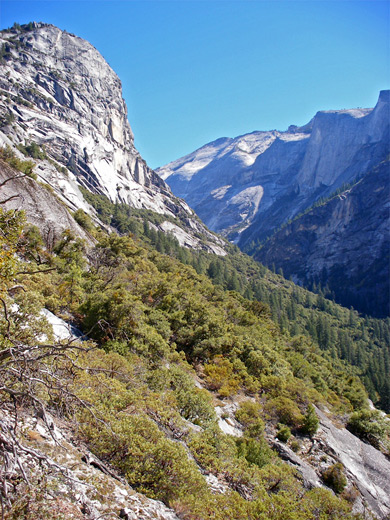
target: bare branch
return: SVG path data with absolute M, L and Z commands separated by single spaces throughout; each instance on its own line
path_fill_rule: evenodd
M 4 316 L 7 323 L 7 330 L 6 337 L 9 338 L 10 329 L 11 325 L 10 321 L 8 317 L 8 314 L 7 307 L 5 302 L 1 297 L 0 300 L 3 306 L 4 312 Z
M 44 270 L 28 271 L 22 271 L 15 273 L 15 277 L 17 275 L 30 275 L 40 273 L 44 273 L 52 271 L 57 269 L 57 267 L 52 267 L 54 268 L 49 268 Z

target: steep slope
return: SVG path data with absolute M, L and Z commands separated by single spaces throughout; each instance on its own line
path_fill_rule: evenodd
M 287 132 L 255 132 L 235 138 L 223 138 L 206 145 L 198 150 L 157 170 L 160 176 L 166 180 L 176 195 L 183 197 L 213 231 L 220 232 L 243 247 L 253 240 L 262 240 L 283 223 L 311 205 L 318 199 L 331 193 L 345 183 L 351 182 L 358 175 L 362 175 L 385 158 L 389 151 L 389 91 L 382 91 L 375 109 L 359 109 L 319 112 L 305 127 L 290 126 Z
M 354 425 L 364 429 L 359 434 L 374 433 L 371 440 L 386 454 L 390 435 L 389 420 L 368 409 L 366 395 L 351 367 L 325 355 L 307 338 L 282 334 L 259 303 L 249 302 L 234 292 L 226 292 L 178 261 L 152 250 L 130 236 L 99 233 L 101 239 L 86 255 L 78 238 L 63 240 L 52 253 L 46 252 L 44 265 L 35 263 L 43 245 L 22 235 L 23 216 L 15 212 L 4 212 L 0 206 L 0 229 L 1 261 L 0 356 L 0 451 L 6 463 L 0 467 L 0 486 L 6 518 L 38 518 L 38 511 L 48 519 L 69 518 L 156 518 L 257 520 L 311 520 L 317 516 L 327 520 L 367 520 L 366 508 L 385 519 L 389 512 L 389 462 L 384 455 L 346 432 L 343 426 L 355 416 Z M 66 339 L 56 326 L 52 333 L 42 314 L 41 305 L 68 316 L 73 316 L 95 342 Z M 269 445 L 274 446 L 288 464 L 284 463 Z
M 47 185 L 42 184 L 31 178 L 18 175 L 9 165 L 0 159 L 0 204 L 4 207 L 10 210 L 16 210 L 23 208 L 29 222 L 39 228 L 46 245 L 48 249 L 52 249 L 55 242 L 59 240 L 64 229 L 68 229 L 77 236 L 81 237 L 88 243 L 92 243 L 91 238 L 85 231 L 73 218 L 65 206 Z
M 354 446 L 363 456 L 352 458 L 339 447 L 349 438 L 344 429 L 335 433 L 326 414 L 319 425 L 317 414 L 328 413 L 332 420 L 367 406 L 366 394 L 352 367 L 321 353 L 309 338 L 285 334 L 271 319 L 266 305 L 246 300 L 235 291 L 225 292 L 189 267 L 152 249 L 154 229 L 138 219 L 145 207 L 133 211 L 134 225 L 145 232 L 145 243 L 130 235 L 121 237 L 96 230 L 87 219 L 81 220 L 95 239 L 86 252 L 81 240 L 68 234 L 51 250 L 46 250 L 37 233 L 22 232 L 23 216 L 16 211 L 3 211 L 4 200 L 26 207 L 30 221 L 36 216 L 43 235 L 45 222 L 54 219 L 59 228 L 76 226 L 65 207 L 46 187 L 25 175 L 20 176 L 0 161 L 0 380 L 0 451 L 6 463 L 0 468 L 0 486 L 6 518 L 98 518 L 195 518 L 271 520 L 297 519 L 310 520 L 319 515 L 325 520 L 366 520 L 365 506 L 384 519 L 389 512 L 389 463 L 376 448 L 366 450 L 354 436 Z M 59 341 L 52 336 L 44 307 L 74 320 L 95 342 Z M 18 147 L 36 160 L 35 170 L 41 182 L 50 168 L 62 174 L 60 163 L 41 147 L 29 141 Z M 388 423 L 382 417 L 374 438 L 383 452 L 390 434 Z M 282 446 L 298 473 L 271 452 L 268 444 Z M 9 137 L 29 127 L 22 119 L 7 128 Z M 325 488 L 337 469 L 341 482 L 336 482 L 338 497 Z M 272 296 L 284 282 L 291 291 L 292 284 L 273 274 Z M 76 209 L 80 195 L 77 167 L 72 186 Z M 213 257 L 215 276 L 224 258 Z M 98 185 L 91 200 L 103 203 Z M 157 220 L 163 228 L 172 229 L 172 220 Z M 10 165 L 24 166 L 7 152 Z M 20 100 L 4 115 L 17 113 Z M 117 206 L 109 216 L 120 220 Z M 256 267 L 249 265 L 253 278 L 257 277 Z M 282 432 L 291 438 L 278 442 Z M 69 191 L 61 198 L 69 204 Z M 305 479 L 309 468 L 312 480 Z M 9 146 L 17 150 L 10 138 Z
M 304 285 L 315 283 L 327 284 L 339 302 L 346 306 L 352 306 L 362 311 L 380 317 L 389 316 L 390 289 L 389 284 L 390 221 L 389 162 L 387 159 L 355 185 L 335 196 L 323 204 L 314 208 L 284 227 L 273 235 L 254 255 L 256 259 L 269 266 L 275 265 L 277 269 L 282 268 L 285 275 Z
M 198 232 L 204 235 L 206 239 L 222 243 L 201 225 L 190 208 L 182 201 L 178 201 L 164 182 L 147 165 L 134 146 L 133 134 L 127 119 L 127 109 L 123 99 L 120 80 L 96 49 L 84 40 L 50 25 L 39 23 L 31 23 L 21 27 L 17 25 L 0 33 L 0 146 L 8 145 L 19 158 L 29 154 L 36 163 L 35 171 L 39 179 L 49 184 L 63 201 L 73 210 L 80 208 L 89 209 L 78 186 L 82 186 L 95 193 L 106 195 L 110 200 L 125 203 L 134 208 L 146 208 L 173 218 L 179 218 L 191 234 Z

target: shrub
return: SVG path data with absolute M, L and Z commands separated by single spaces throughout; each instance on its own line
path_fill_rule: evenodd
M 340 463 L 336 463 L 328 468 L 322 473 L 322 477 L 325 483 L 334 490 L 335 493 L 340 494 L 344 489 L 347 483 L 347 480 L 343 470 L 343 465 Z
M 383 440 L 390 432 L 390 426 L 381 415 L 379 411 L 375 410 L 369 410 L 365 409 L 352 414 L 347 424 L 347 428 L 350 432 L 373 445 L 373 446 L 378 448 L 381 440 Z
M 91 231 L 95 228 L 94 227 L 91 217 L 81 209 L 78 209 L 73 215 L 74 218 L 79 225 L 87 231 Z
M 244 427 L 246 431 L 246 435 L 250 437 L 256 438 L 262 435 L 264 428 L 264 423 L 261 417 L 261 413 L 262 409 L 259 403 L 251 401 L 244 401 L 240 406 L 240 407 L 235 413 L 235 417 Z
M 280 425 L 280 428 L 276 435 L 279 440 L 284 443 L 287 442 L 291 435 L 291 431 L 289 427 L 284 425 Z
M 233 372 L 233 366 L 231 362 L 219 355 L 214 357 L 213 362 L 204 366 L 204 370 L 209 388 L 212 390 L 216 390 L 221 397 L 227 397 L 236 393 L 239 388 L 239 379 Z
M 271 449 L 264 438 L 256 439 L 240 438 L 236 440 L 238 455 L 240 457 L 244 457 L 249 463 L 254 464 L 260 468 L 271 462 L 272 457 L 273 453 Z
M 0 158 L 9 164 L 13 168 L 34 179 L 38 178 L 33 171 L 34 166 L 35 166 L 34 162 L 30 161 L 23 161 L 18 158 L 12 149 L 8 144 L 5 148 L 0 148 Z
M 266 411 L 269 413 L 280 422 L 293 428 L 297 428 L 301 425 L 303 421 L 303 417 L 301 413 L 297 404 L 290 399 L 286 397 L 281 396 L 275 398 L 268 401 L 265 407 Z
M 7 111 L 0 119 L 0 127 L 6 126 L 14 122 L 15 118 L 14 113 L 9 111 Z
M 299 440 L 293 439 L 290 444 L 291 449 L 296 453 L 298 453 L 300 451 L 301 447 Z

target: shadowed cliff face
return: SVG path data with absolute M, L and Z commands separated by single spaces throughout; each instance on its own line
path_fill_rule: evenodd
M 339 302 L 346 306 L 352 306 L 363 312 L 370 313 L 380 318 L 390 314 L 389 273 L 390 228 L 389 209 L 390 205 L 389 178 L 389 162 L 388 159 L 375 168 L 353 187 L 341 193 L 322 205 L 313 209 L 278 232 L 255 254 L 255 258 L 269 266 L 273 264 L 278 268 L 282 268 L 285 276 L 291 277 L 299 283 L 307 285 L 313 282 L 327 284 Z
M 207 231 L 184 201 L 178 201 L 163 180 L 149 168 L 134 146 L 133 135 L 127 119 L 127 109 L 123 99 L 120 80 L 97 50 L 88 42 L 51 25 L 35 23 L 29 26 L 0 32 L 0 45 L 4 55 L 0 62 L 0 146 L 9 145 L 19 157 L 24 158 L 18 148 L 35 143 L 46 157 L 34 157 L 37 163 L 35 170 L 39 178 L 50 185 L 61 199 L 73 210 L 80 208 L 89 210 L 79 189 L 80 185 L 97 194 L 105 195 L 113 202 L 125 203 L 135 208 L 151 210 L 187 222 L 190 237 L 187 241 L 197 249 L 199 240 L 193 236 L 196 232 L 207 236 L 206 240 L 223 243 Z

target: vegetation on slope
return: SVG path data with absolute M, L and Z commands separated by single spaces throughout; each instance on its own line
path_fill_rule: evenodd
M 11 410 L 28 407 L 42 411 L 48 409 L 67 420 L 95 454 L 115 468 L 136 489 L 173 507 L 181 518 L 292 520 L 360 518 L 350 513 L 351 504 L 324 489 L 306 490 L 293 469 L 281 461 L 264 440 L 264 424 L 275 431 L 285 425 L 295 436 L 312 435 L 317 427 L 311 403 L 325 403 L 335 410 L 346 412 L 365 410 L 366 400 L 364 389 L 352 370 L 336 359 L 325 357 L 309 339 L 301 335 L 293 337 L 279 329 L 259 302 L 249 301 L 235 291 L 227 292 L 193 269 L 129 236 L 108 235 L 96 232 L 96 246 L 87 252 L 81 240 L 66 232 L 52 253 L 45 251 L 37 229 L 28 227 L 22 233 L 22 214 L 0 210 L 1 272 L 0 363 L 2 407 Z M 65 316 L 73 316 L 96 343 L 96 347 L 51 343 L 47 335 L 48 327 L 39 312 L 42 306 Z M 214 408 L 215 399 L 219 396 L 219 403 L 238 394 L 245 401 L 235 415 L 244 428 L 244 435 L 238 440 L 219 431 Z M 225 488 L 225 493 L 211 491 L 203 475 L 209 472 L 218 476 Z M 15 518 L 15 504 L 20 504 L 16 485 L 12 495 L 6 494 L 7 518 Z M 53 491 L 41 488 L 41 501 Z M 61 517 L 45 508 L 49 519 Z M 196 377 L 202 382 L 203 390 L 195 385 Z
M 129 233 L 161 252 L 169 255 L 194 268 L 198 274 L 205 274 L 216 284 L 227 290 L 234 290 L 250 300 L 261 301 L 265 315 L 269 311 L 272 318 L 281 328 L 294 336 L 302 334 L 309 337 L 325 352 L 335 359 L 341 359 L 356 367 L 356 373 L 361 377 L 371 400 L 385 411 L 390 412 L 390 318 L 384 319 L 362 317 L 352 309 L 346 309 L 331 300 L 332 295 L 328 289 L 317 286 L 313 287 L 316 294 L 298 286 L 269 270 L 249 257 L 241 253 L 236 246 L 225 244 L 229 254 L 224 258 L 201 251 L 190 250 L 180 246 L 174 237 L 158 230 L 158 225 L 167 218 L 146 210 L 137 210 L 123 204 L 112 204 L 106 197 L 92 194 L 84 190 L 84 196 L 94 206 L 103 222 L 112 226 L 122 233 Z M 79 210 L 78 220 L 81 225 L 88 217 Z

